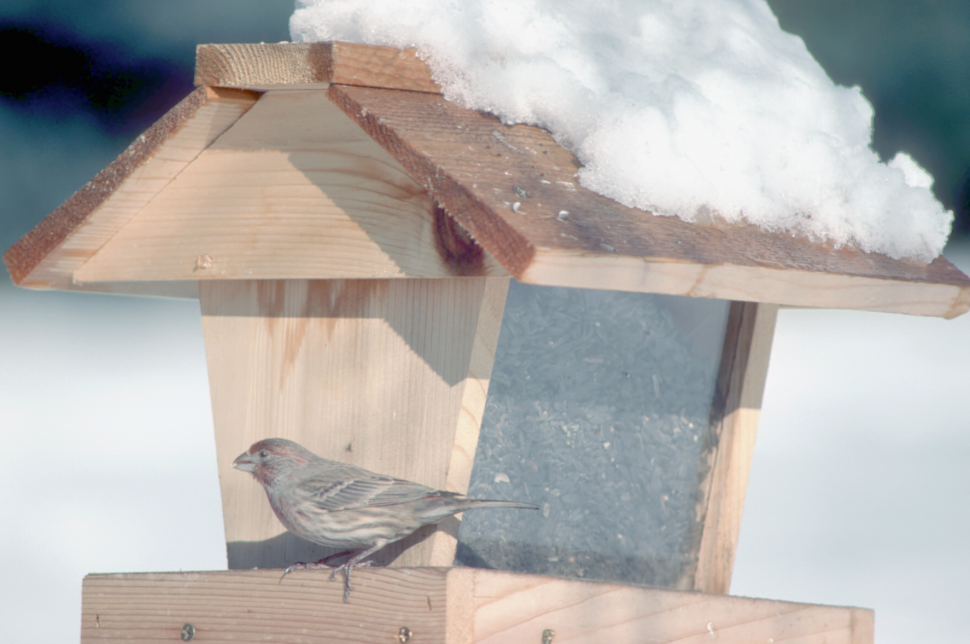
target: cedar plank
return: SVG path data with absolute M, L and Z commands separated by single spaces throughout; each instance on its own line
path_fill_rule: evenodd
M 3 258 L 14 283 L 19 284 L 52 252 L 61 244 L 130 176 L 132 172 L 152 157 L 156 150 L 168 139 L 207 102 L 209 93 L 216 90 L 200 87 L 189 94 L 140 136 L 111 163 L 6 251 Z
M 310 43 L 207 44 L 197 46 L 195 85 L 201 85 L 255 89 L 314 87 L 324 88 L 328 83 L 381 87 L 439 94 L 441 90 L 426 64 L 418 58 L 415 50 L 341 42 L 316 42 Z
M 435 126 L 435 119 L 444 112 L 451 112 L 452 105 L 439 96 L 405 91 L 342 86 L 334 84 L 328 90 L 329 98 L 393 156 L 418 183 L 422 185 L 446 212 L 512 274 L 520 275 L 534 255 L 534 249 L 527 239 L 494 212 L 475 191 L 439 166 L 433 157 L 446 149 L 449 156 L 461 156 L 465 141 L 452 123 L 438 131 Z M 408 100 L 413 96 L 426 97 L 428 101 L 417 101 L 425 109 L 410 113 Z M 420 141 L 400 136 L 401 131 L 423 133 L 426 137 Z M 477 112 L 463 111 L 457 108 L 459 118 L 462 114 L 480 116 Z M 361 105 L 360 97 L 368 106 Z M 363 96 L 355 90 L 364 90 Z M 398 108 L 397 100 L 403 101 Z
M 533 126 L 502 124 L 496 117 L 463 108 L 436 95 L 383 89 L 330 85 L 329 98 L 390 152 L 489 253 L 518 278 L 529 264 L 536 247 L 577 251 L 594 255 L 622 255 L 679 262 L 795 270 L 970 287 L 970 279 L 941 256 L 928 265 L 865 252 L 852 247 L 837 248 L 784 232 L 766 232 L 753 225 L 714 221 L 690 223 L 628 207 L 581 187 L 575 175 L 580 165 L 573 155 L 559 146 L 548 132 Z

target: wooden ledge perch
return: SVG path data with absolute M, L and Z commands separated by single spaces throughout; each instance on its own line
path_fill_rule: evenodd
M 283 44 L 268 45 L 206 45 L 198 47 L 197 90 L 136 141 L 125 153 L 10 249 L 4 257 L 15 283 L 27 287 L 196 296 L 196 281 L 214 279 L 323 279 L 482 276 L 511 275 L 527 283 L 660 293 L 797 306 L 844 308 L 954 317 L 970 309 L 970 279 L 941 256 L 927 266 L 848 248 L 836 249 L 800 237 L 721 222 L 691 224 L 624 206 L 581 187 L 576 180 L 577 160 L 539 127 L 502 125 L 497 118 L 444 101 L 426 65 L 411 51 L 343 43 Z
M 372 568 L 356 570 L 351 604 L 342 603 L 342 582 L 329 582 L 327 572 L 294 572 L 280 583 L 280 570 L 260 570 L 215 572 L 88 575 L 82 585 L 82 643 L 100 641 L 178 641 L 183 628 L 192 628 L 198 641 L 349 642 L 412 642 L 449 644 L 543 642 L 547 630 L 552 642 L 681 643 L 717 641 L 721 644 L 796 640 L 800 643 L 860 644 L 873 642 L 873 612 L 866 609 L 814 605 L 560 579 L 469 568 Z

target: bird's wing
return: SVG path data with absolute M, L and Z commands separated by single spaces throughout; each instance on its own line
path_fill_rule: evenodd
M 437 492 L 432 488 L 403 480 L 377 475 L 353 478 L 336 477 L 328 474 L 309 477 L 298 484 L 297 490 L 308 497 L 309 501 L 326 511 L 336 511 L 364 507 L 377 507 L 388 506 L 417 501 Z

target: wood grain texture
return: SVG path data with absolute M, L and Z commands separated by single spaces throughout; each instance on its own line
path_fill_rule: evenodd
M 88 575 L 82 585 L 81 642 L 179 642 L 183 624 L 192 624 L 196 630 L 194 641 L 257 641 L 287 644 L 308 644 L 312 642 L 381 642 L 395 644 L 400 626 L 406 626 L 418 636 L 417 642 L 444 642 L 446 621 L 446 576 L 437 569 L 383 569 L 375 576 L 362 569 L 355 572 L 355 590 L 348 605 L 342 602 L 342 581 L 328 582 L 329 572 L 295 572 L 280 583 L 280 570 L 254 571 Z
M 96 285 L 78 285 L 73 282 L 73 273 L 143 208 L 211 143 L 255 103 L 257 95 L 247 91 L 199 88 L 177 105 L 137 139 L 115 160 L 7 251 L 3 256 L 14 282 L 23 287 L 120 292 L 110 285 L 103 289 Z M 145 284 L 142 288 L 132 287 L 130 292 L 156 293 L 153 284 Z
M 509 278 L 462 278 L 447 280 L 208 281 L 199 283 L 230 568 L 281 567 L 299 561 L 317 561 L 325 552 L 288 534 L 272 513 L 260 485 L 231 466 L 233 459 L 258 440 L 274 436 L 292 439 L 325 458 L 353 463 L 377 472 L 461 492 L 467 490 Z M 457 519 L 384 549 L 385 560 L 392 559 L 417 541 L 424 541 L 396 560 L 396 565 L 451 565 L 454 556 Z
M 682 587 L 705 592 L 725 594 L 729 592 L 749 472 L 752 459 L 777 312 L 776 305 L 732 302 L 729 315 L 712 412 L 713 444 L 706 446 L 703 458 L 707 460 L 704 479 L 700 482 L 697 514 L 701 519 L 701 537 L 699 542 L 697 566 L 690 579 L 686 580 Z
M 662 293 L 803 306 L 847 308 L 954 317 L 970 309 L 970 280 L 941 256 L 927 266 L 845 248 L 835 249 L 783 233 L 766 233 L 753 226 L 713 221 L 692 224 L 626 207 L 582 188 L 576 181 L 577 160 L 541 129 L 525 126 L 505 127 L 495 118 L 446 102 L 414 51 L 340 43 L 272 45 L 207 45 L 199 48 L 198 82 L 257 89 L 327 87 L 330 98 L 396 159 L 407 172 L 465 232 L 457 237 L 476 241 L 516 278 L 529 283 Z M 138 186 L 128 179 L 132 168 L 164 157 L 159 146 L 173 131 L 203 124 L 198 105 L 229 97 L 228 90 L 200 89 L 140 139 L 131 149 L 9 251 L 5 257 L 16 283 L 37 288 L 102 289 L 96 284 L 73 284 L 70 276 L 106 240 L 171 180 Z M 119 205 L 126 214 L 114 220 L 88 217 L 104 203 Z M 262 150 L 271 169 L 300 157 Z M 210 268 L 211 254 L 199 253 L 191 267 Z M 240 168 L 240 177 L 253 178 L 254 166 Z M 156 286 L 146 283 L 130 291 L 150 291 Z M 443 217 L 444 227 L 455 227 L 453 220 Z M 223 170 L 233 165 L 224 159 Z
M 190 573 L 160 573 L 86 576 L 82 589 L 82 642 L 176 640 L 184 623 L 193 624 L 198 641 L 269 641 L 291 643 L 324 641 L 337 643 L 394 642 L 402 625 L 412 631 L 411 642 L 452 644 L 541 643 L 544 629 L 555 631 L 554 642 L 587 643 L 719 643 L 784 642 L 803 644 L 871 644 L 873 613 L 865 609 L 823 606 L 560 579 L 476 569 L 417 568 L 367 569 L 355 572 L 356 588 L 348 605 L 341 602 L 339 582 L 329 582 L 326 571 L 293 573 L 280 584 L 278 571 L 241 571 Z
M 606 642 L 653 643 L 759 642 L 842 643 L 871 642 L 871 610 L 833 607 L 590 582 L 581 582 L 490 571 L 476 571 L 474 594 L 475 607 L 474 624 L 475 642 L 481 644 L 541 641 L 541 633 L 548 628 L 555 632 L 555 641 L 581 644 Z M 869 628 L 869 638 L 860 637 Z
M 318 43 L 236 44 L 210 44 L 197 46 L 195 85 L 202 85 L 262 90 L 285 88 L 290 89 L 324 88 L 330 83 L 379 87 L 436 93 L 441 91 L 426 64 L 418 58 L 415 50 L 340 42 L 322 42 Z
M 961 281 L 966 279 L 955 266 L 941 256 L 925 269 L 917 269 L 924 277 L 876 276 L 881 269 L 876 269 L 872 275 L 839 273 L 795 268 L 788 266 L 775 268 L 732 264 L 706 264 L 637 257 L 608 257 L 583 254 L 577 264 L 577 252 L 539 251 L 536 260 L 520 280 L 535 283 L 603 289 L 606 283 L 614 290 L 666 293 L 676 295 L 769 303 L 805 308 L 836 308 L 952 318 L 962 315 L 968 310 L 970 290 Z M 828 249 L 818 252 L 847 253 L 852 251 Z M 762 231 L 751 230 L 752 236 L 761 237 Z M 878 255 L 888 263 L 895 261 Z
M 474 592 L 476 575 L 480 572 L 472 568 L 457 567 L 459 568 L 449 568 L 446 574 L 447 607 L 446 640 L 447 644 L 473 644 L 475 640 L 474 622 L 475 608 L 475 601 Z
M 837 249 L 784 233 L 767 233 L 754 226 L 715 221 L 690 223 L 630 208 L 580 187 L 575 176 L 579 162 L 539 127 L 504 126 L 494 117 L 462 108 L 433 94 L 333 85 L 327 90 L 333 101 L 383 146 L 484 248 L 522 282 L 650 292 L 796 305 L 851 308 L 954 317 L 970 309 L 970 279 L 941 256 L 927 266 L 848 248 Z
M 395 160 L 328 100 L 324 91 L 270 91 L 155 196 L 145 207 L 74 273 L 77 282 L 158 280 L 449 277 L 460 275 L 507 275 L 505 269 L 485 253 L 457 255 L 444 246 L 453 236 L 441 220 L 449 218 Z

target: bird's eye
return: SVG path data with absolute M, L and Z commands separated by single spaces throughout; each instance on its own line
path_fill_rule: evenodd
M 262 450 L 260 453 L 260 457 L 263 458 L 268 458 L 269 454 L 270 453 L 266 450 Z

